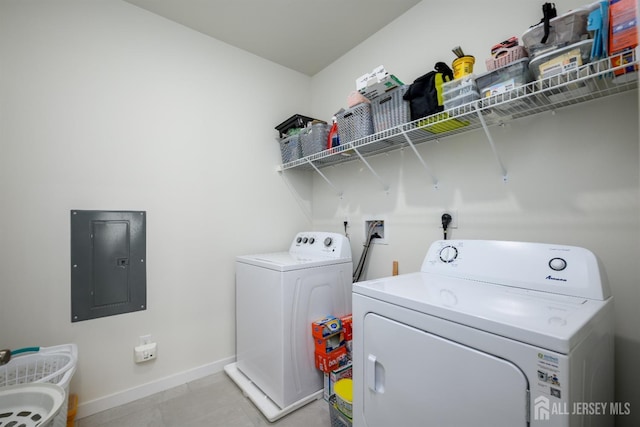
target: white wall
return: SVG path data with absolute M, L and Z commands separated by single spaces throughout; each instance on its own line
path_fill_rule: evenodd
M 107 400 L 132 388 L 203 367 L 210 369 L 234 356 L 234 255 L 251 252 L 278 250 L 300 229 L 312 227 L 341 231 L 343 216 L 350 216 L 354 256 L 360 256 L 364 215 L 385 214 L 390 244 L 373 248 L 368 278 L 389 275 L 392 260 L 399 260 L 401 272 L 417 271 L 427 246 L 441 235 L 437 222 L 443 208 L 458 208 L 461 228 L 453 231 L 453 238 L 486 238 L 555 242 L 589 247 L 605 261 L 616 300 L 617 354 L 617 399 L 640 407 L 635 362 L 640 356 L 638 269 L 639 245 L 638 97 L 633 93 L 516 121 L 491 130 L 510 175 L 504 184 L 482 131 L 418 147 L 442 183 L 436 191 L 410 150 L 369 159 L 391 186 L 388 196 L 359 162 L 323 170 L 346 190 L 342 200 L 316 175 L 290 171 L 283 180 L 274 170 L 280 159 L 272 127 L 295 112 L 328 119 L 343 105 L 356 77 L 382 63 L 407 83 L 430 69 L 436 60 L 452 61 L 451 47 L 458 45 L 477 57 L 476 71 L 484 71 L 483 58 L 493 42 L 518 34 L 540 19 L 540 2 L 494 0 L 491 7 L 469 1 L 457 2 L 455 12 L 442 2 L 423 2 L 312 79 L 263 60 L 127 4 L 112 0 L 47 2 L 4 0 L 0 1 L 0 343 L 1 348 L 78 342 L 81 358 L 72 386 L 83 404 Z M 148 311 L 70 324 L 69 210 L 74 209 L 128 209 L 148 211 Z M 159 343 L 159 359 L 147 365 L 133 365 L 132 349 L 140 335 L 150 333 Z M 623 426 L 638 425 L 639 410 L 618 422 Z M 581 3 L 575 0 L 557 5 L 561 12 Z
M 273 127 L 294 113 L 309 114 L 310 78 L 237 49 L 123 2 L 110 0 L 57 2 L 2 0 L 0 10 L 0 348 L 17 348 L 33 345 L 47 346 L 76 341 L 81 357 L 71 387 L 83 404 L 193 369 L 221 369 L 215 363 L 235 357 L 234 256 L 245 253 L 280 250 L 287 247 L 295 233 L 310 226 L 309 217 L 275 169 L 281 158 Z M 71 209 L 147 210 L 147 280 L 148 310 L 71 324 L 69 221 Z M 158 360 L 145 365 L 133 364 L 133 348 L 142 334 L 151 334 L 159 345 Z M 296 185 L 304 189 L 304 176 Z
M 506 123 L 504 127 L 492 126 L 490 130 L 509 174 L 505 184 L 484 132 L 480 130 L 417 147 L 441 184 L 434 190 L 430 177 L 411 150 L 397 151 L 366 159 L 390 187 L 389 194 L 360 161 L 323 169 L 327 177 L 345 192 L 342 198 L 318 176 L 314 176 L 313 206 L 315 227 L 341 231 L 344 217 L 349 217 L 354 257 L 359 257 L 364 239 L 363 219 L 375 215 L 384 218 L 388 245 L 375 245 L 371 252 L 367 279 L 391 275 L 393 260 L 399 260 L 400 273 L 417 271 L 431 242 L 441 238 L 440 215 L 445 209 L 458 209 L 459 228 L 451 231 L 452 238 L 518 240 L 576 245 L 592 249 L 603 261 L 612 286 L 616 310 L 616 400 L 632 403 L 633 414 L 617 419 L 619 427 L 640 425 L 640 398 L 637 363 L 640 358 L 640 315 L 637 309 L 640 299 L 638 260 L 640 256 L 640 188 L 638 118 L 638 93 L 632 92 L 558 110 L 555 115 L 546 113 Z M 355 78 L 381 64 L 407 84 L 428 71 L 439 61 L 451 62 L 455 57 L 450 49 L 458 45 L 476 58 L 475 72 L 485 72 L 484 61 L 494 43 L 514 35 L 518 36 L 541 18 L 541 2 L 493 0 L 490 4 L 470 1 L 456 2 L 454 12 L 449 3 L 424 1 L 312 78 L 313 115 L 329 117 L 346 104 L 346 96 L 355 88 Z M 581 5 L 582 1 L 555 2 L 559 13 Z

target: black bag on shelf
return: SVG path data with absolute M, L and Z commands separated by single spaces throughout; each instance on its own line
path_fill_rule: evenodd
M 410 86 L 402 99 L 409 101 L 410 111 L 410 117 L 412 121 L 431 115 L 444 110 L 442 95 L 442 83 L 453 80 L 453 73 L 450 67 L 446 64 L 438 61 L 435 65 L 435 70 L 428 73 L 416 79 Z

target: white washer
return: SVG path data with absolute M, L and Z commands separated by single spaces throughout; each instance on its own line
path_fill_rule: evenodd
M 311 333 L 311 322 L 329 315 L 342 316 L 351 313 L 352 277 L 353 271 L 350 246 L 347 238 L 341 234 L 321 232 L 301 232 L 296 235 L 288 252 L 239 256 L 236 261 L 236 362 L 225 367 L 226 372 L 261 411 L 269 421 L 273 421 L 312 401 L 323 396 L 323 375 L 314 365 L 314 345 Z
M 457 241 L 441 240 L 431 245 L 420 272 L 354 284 L 353 307 L 354 427 L 425 426 L 507 426 L 512 427 L 613 426 L 612 414 L 621 409 L 613 404 L 613 304 L 605 274 L 594 254 L 583 248 L 547 244 L 464 240 Z

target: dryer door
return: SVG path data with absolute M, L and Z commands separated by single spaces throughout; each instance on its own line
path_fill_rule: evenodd
M 527 426 L 528 412 L 528 381 L 520 369 L 508 361 L 378 315 L 370 313 L 364 318 L 364 395 L 363 410 L 367 427 L 469 426 L 480 427 L 511 426 Z

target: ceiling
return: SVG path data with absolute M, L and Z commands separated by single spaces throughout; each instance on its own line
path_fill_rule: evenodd
M 124 0 L 132 4 L 266 59 L 311 76 L 320 71 L 422 0 Z

